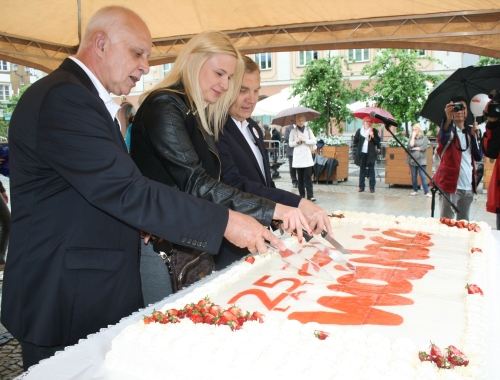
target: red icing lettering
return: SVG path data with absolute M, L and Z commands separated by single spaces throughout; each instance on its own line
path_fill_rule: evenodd
M 257 297 L 268 310 L 271 310 L 277 305 L 284 299 L 288 296 L 288 293 L 282 293 L 272 301 L 267 294 L 263 290 L 257 289 L 250 289 L 241 292 L 237 294 L 228 301 L 228 304 L 234 304 L 239 299 L 247 295 L 253 295 Z
M 307 293 L 307 291 L 298 291 L 300 292 L 290 293 L 290 296 L 296 300 L 298 300 L 301 293 L 302 294 Z
M 270 288 L 272 288 L 279 283 L 288 281 L 292 282 L 292 285 L 285 291 L 290 292 L 296 289 L 303 284 L 301 282 L 299 279 L 293 278 L 281 278 L 275 281 L 270 283 L 266 282 L 270 277 L 271 276 L 267 275 L 261 278 L 255 282 L 254 283 L 253 285 L 265 287 Z
M 369 237 L 373 244 L 368 244 L 364 250 L 351 250 L 352 253 L 370 256 L 354 258 L 349 261 L 353 262 L 378 265 L 376 266 L 357 266 L 356 274 L 347 274 L 338 278 L 338 284 L 333 284 L 327 287 L 330 291 L 340 291 L 350 295 L 346 296 L 325 295 L 319 298 L 317 303 L 333 311 L 310 312 L 308 311 L 291 313 L 288 318 L 297 320 L 304 323 L 311 321 L 326 324 L 361 325 L 361 324 L 398 325 L 403 322 L 403 318 L 396 314 L 376 309 L 377 306 L 398 306 L 414 304 L 411 299 L 402 296 L 399 294 L 410 294 L 413 288 L 410 280 L 420 279 L 430 270 L 434 269 L 433 265 L 403 261 L 407 260 L 425 260 L 429 258 L 429 247 L 433 246 L 429 235 L 418 232 L 396 229 L 381 232 L 383 236 Z M 361 235 L 356 235 L 352 238 L 365 238 Z M 375 280 L 383 283 L 374 283 L 369 280 Z

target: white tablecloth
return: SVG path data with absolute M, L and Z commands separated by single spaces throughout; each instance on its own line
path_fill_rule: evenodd
M 68 347 L 65 351 L 57 353 L 54 357 L 50 358 L 31 368 L 29 372 L 22 375 L 16 379 L 31 380 L 69 380 L 96 379 L 105 380 L 109 377 L 105 373 L 104 362 L 105 355 L 111 348 L 111 342 L 124 328 L 142 319 L 143 315 L 150 314 L 154 308 L 158 309 L 168 302 L 176 300 L 192 290 L 188 288 L 140 311 L 124 319 L 117 324 L 90 336 L 75 346 Z M 489 379 L 500 379 L 500 364 L 497 360 L 500 356 L 500 327 L 498 323 L 500 316 L 500 231 L 493 231 L 493 253 L 489 267 L 490 284 L 487 297 L 491 297 L 488 313 L 489 324 L 492 328 L 489 337 Z M 214 273 L 214 274 L 193 286 L 198 286 L 223 272 Z M 165 352 L 168 354 L 168 347 Z

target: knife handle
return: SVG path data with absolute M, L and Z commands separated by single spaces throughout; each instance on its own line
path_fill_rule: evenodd
M 303 236 L 307 243 L 308 242 L 314 237 L 310 235 L 309 235 L 303 228 Z
M 328 234 L 329 233 L 325 230 L 324 229 L 321 233 L 321 235 L 324 239 Z

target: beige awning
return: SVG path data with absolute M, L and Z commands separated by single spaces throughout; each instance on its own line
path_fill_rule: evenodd
M 245 53 L 320 49 L 325 50 L 372 47 L 391 47 L 468 52 L 500 58 L 500 1 L 496 0 L 309 0 L 143 0 L 139 1 L 123 0 L 2 0 L 2 10 L 0 14 L 0 58 L 49 72 L 56 68 L 65 57 L 76 52 L 83 28 L 91 15 L 99 8 L 106 5 L 122 4 L 134 10 L 142 16 L 150 28 L 153 38 L 153 52 L 150 62 L 156 64 L 172 62 L 183 44 L 193 35 L 204 30 L 222 30 L 229 34 L 236 45 Z

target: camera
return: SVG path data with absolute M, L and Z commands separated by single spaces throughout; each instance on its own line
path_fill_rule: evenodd
M 465 109 L 465 105 L 464 107 L 463 103 L 459 102 L 455 102 L 453 105 L 453 108 L 454 112 L 458 112 Z
M 495 117 L 500 117 L 500 89 L 496 89 L 491 91 L 488 95 L 488 96 L 491 100 L 490 104 L 488 106 L 488 110 L 486 115 L 484 116 Z

